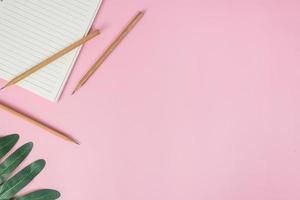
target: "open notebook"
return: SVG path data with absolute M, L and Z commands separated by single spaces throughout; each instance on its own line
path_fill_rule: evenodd
M 100 6 L 102 0 L 26 0 L 0 0 L 0 78 L 9 80 L 40 62 L 86 35 L 90 28 Z M 57 101 L 62 93 L 64 86 L 81 48 L 78 48 L 35 73 L 18 83 L 18 85 L 29 90 L 34 93 L 47 99 L 53 101 Z

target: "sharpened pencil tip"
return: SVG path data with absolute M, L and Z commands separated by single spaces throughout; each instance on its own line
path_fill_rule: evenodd
M 78 145 L 80 145 L 80 142 L 74 140 L 73 142 Z
M 80 142 L 77 140 L 72 138 L 72 142 L 78 145 L 80 145 Z
M 1 91 L 7 87 L 5 86 L 4 86 L 0 88 L 0 92 Z
M 0 90 L 0 91 L 3 90 L 13 84 L 10 83 L 12 82 L 8 82 L 8 83 L 1 87 Z
M 72 95 L 73 95 L 81 88 L 77 85 L 76 87 L 71 94 Z
M 76 139 L 72 137 L 69 136 L 67 140 L 72 143 L 79 145 L 80 145 L 80 142 Z

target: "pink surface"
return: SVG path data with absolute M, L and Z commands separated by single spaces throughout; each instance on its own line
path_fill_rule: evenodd
M 2 135 L 14 132 L 20 133 L 22 138 L 21 142 L 31 141 L 35 142 L 35 148 L 26 163 L 38 158 L 44 158 L 48 161 L 46 169 L 27 189 L 46 187 L 55 188 L 61 191 L 63 200 L 103 199 L 110 200 L 291 200 L 300 200 L 300 94 L 299 90 L 300 78 L 300 2 L 296 0 L 275 1 L 259 0 L 250 1 L 230 0 L 188 0 L 184 1 L 172 0 L 106 0 L 103 5 L 93 27 L 104 29 L 102 36 L 85 46 L 59 103 L 51 103 L 17 87 L 13 87 L 1 93 L 0 99 L 21 110 L 71 134 L 80 140 L 82 144 L 78 146 L 63 141 L 48 134 L 44 131 L 12 116 L 2 111 L 0 113 L 0 130 Z M 131 17 L 140 9 L 146 9 L 147 13 L 142 21 L 111 56 L 87 85 L 74 96 L 69 96 L 76 83 Z

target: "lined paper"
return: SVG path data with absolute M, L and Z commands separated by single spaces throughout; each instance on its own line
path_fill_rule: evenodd
M 80 39 L 86 35 L 90 28 L 100 6 L 102 0 L 37 0 L 4 0 L 0 2 L 0 77 L 6 80 L 10 80 L 16 76 L 34 66 L 60 50 Z M 52 101 L 57 101 L 61 94 L 67 79 L 72 69 L 81 48 L 78 48 L 50 64 L 18 83 L 18 85 L 40 96 Z

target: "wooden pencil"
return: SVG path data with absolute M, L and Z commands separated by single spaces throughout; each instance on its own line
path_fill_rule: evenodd
M 72 93 L 73 94 L 81 88 L 96 71 L 101 65 L 109 56 L 113 51 L 121 42 L 135 26 L 141 19 L 144 15 L 145 11 L 141 11 L 137 13 L 137 14 L 129 23 L 124 29 L 116 38 L 108 47 L 104 52 L 99 58 L 78 83 Z
M 68 53 L 81 45 L 87 42 L 95 37 L 101 33 L 99 32 L 101 31 L 97 30 L 91 33 L 79 40 L 63 49 L 56 53 L 40 63 L 31 68 L 17 76 L 11 80 L 4 86 L 1 89 L 1 90 L 11 85 L 15 84 L 20 81 L 34 73 L 44 67 L 49 64 Z
M 1 109 L 10 113 L 31 123 L 39 127 L 56 136 L 60 137 L 60 138 L 70 142 L 72 142 L 76 144 L 79 144 L 79 142 L 67 134 L 60 131 L 41 122 L 25 114 L 20 112 L 13 108 L 1 102 L 0 103 L 0 109 Z

